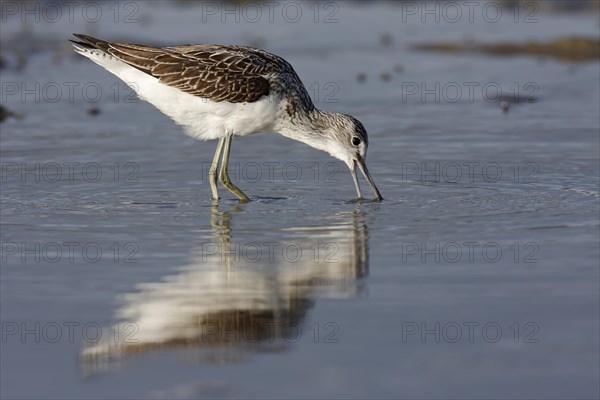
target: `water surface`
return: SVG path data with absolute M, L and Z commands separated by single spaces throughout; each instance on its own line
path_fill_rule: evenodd
M 496 58 L 479 55 L 445 55 L 409 51 L 408 44 L 442 37 L 459 40 L 474 34 L 480 40 L 550 39 L 563 35 L 598 35 L 597 18 L 582 15 L 540 14 L 538 24 L 517 24 L 506 18 L 495 24 L 397 22 L 403 17 L 398 6 L 340 4 L 335 24 L 314 23 L 309 17 L 294 25 L 284 20 L 224 24 L 212 18 L 198 25 L 199 6 L 172 8 L 164 4 L 138 3 L 146 24 L 103 23 L 87 26 L 82 22 L 33 25 L 31 35 L 62 44 L 72 32 L 91 30 L 100 37 L 159 43 L 263 41 L 261 45 L 286 57 L 296 68 L 320 108 L 350 113 L 362 120 L 371 135 L 367 164 L 386 201 L 355 203 L 351 178 L 344 166 L 320 152 L 270 133 L 234 141 L 231 176 L 254 201 L 241 205 L 222 188 L 219 207 L 212 206 L 206 174 L 216 144 L 196 142 L 148 104 L 134 100 L 119 81 L 90 62 L 46 48 L 27 53 L 27 67 L 20 72 L 12 65 L 2 71 L 2 83 L 79 84 L 73 98 L 63 94 L 58 101 L 8 94 L 2 105 L 25 116 L 2 124 L 1 392 L 5 398 L 262 398 L 267 397 L 598 398 L 599 314 L 599 62 L 573 64 L 527 57 Z M 514 103 L 507 114 L 481 89 L 487 85 L 536 100 Z M 2 25 L 3 40 L 22 31 L 17 18 Z M 95 103 L 79 89 L 96 83 L 104 91 Z M 465 89 L 459 98 L 443 92 L 443 87 Z M 391 45 L 380 44 L 383 33 L 393 36 Z M 361 23 L 371 27 L 369 34 L 356 28 Z M 368 76 L 363 84 L 355 78 L 361 72 Z M 470 99 L 467 86 L 476 87 Z

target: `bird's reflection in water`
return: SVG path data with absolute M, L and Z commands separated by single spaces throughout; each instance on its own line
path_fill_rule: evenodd
M 196 356 L 205 361 L 223 362 L 234 361 L 247 356 L 249 352 L 283 350 L 298 340 L 307 311 L 312 307 L 316 297 L 348 297 L 356 295 L 359 288 L 359 279 L 368 273 L 367 229 L 364 220 L 364 215 L 359 209 L 326 217 L 305 226 L 283 227 L 275 233 L 278 239 L 261 241 L 255 233 L 250 241 L 244 241 L 237 237 L 234 227 L 237 208 L 223 213 L 214 207 L 211 214 L 213 238 L 195 249 L 190 263 L 159 282 L 138 284 L 137 291 L 123 296 L 117 313 L 119 333 L 108 340 L 92 344 L 84 344 L 80 359 L 89 368 L 94 369 L 93 365 L 131 353 L 148 352 L 166 348 L 184 347 L 199 350 Z

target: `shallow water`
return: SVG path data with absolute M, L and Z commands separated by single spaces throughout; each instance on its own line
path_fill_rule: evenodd
M 2 146 L 1 391 L 3 398 L 393 397 L 452 398 L 485 397 L 598 398 L 599 316 L 599 62 L 572 64 L 524 57 L 505 58 L 411 52 L 406 44 L 441 37 L 460 40 L 475 34 L 479 40 L 545 39 L 570 34 L 598 35 L 598 19 L 580 15 L 540 14 L 536 24 L 516 24 L 510 19 L 472 24 L 426 23 L 411 18 L 399 25 L 402 14 L 397 5 L 339 5 L 335 24 L 314 23 L 308 16 L 295 25 L 283 20 L 230 24 L 211 17 L 191 33 L 172 26 L 191 26 L 199 8 L 136 3 L 147 24 L 102 23 L 88 27 L 82 22 L 34 25 L 32 33 L 59 43 L 73 31 L 91 30 L 100 37 L 171 43 L 195 41 L 247 43 L 263 39 L 263 47 L 283 55 L 295 66 L 320 108 L 350 113 L 362 120 L 370 134 L 368 166 L 386 201 L 353 203 L 354 189 L 346 167 L 320 152 L 271 133 L 234 140 L 231 177 L 254 201 L 241 205 L 222 188 L 219 208 L 212 207 L 206 174 L 215 144 L 195 142 L 148 104 L 132 99 L 124 85 L 92 63 L 47 49 L 29 52 L 25 70 L 3 69 L 4 106 L 25 116 L 24 120 L 8 119 L 1 127 Z M 485 87 L 537 100 L 514 103 L 506 114 Z M 40 102 L 31 95 L 7 95 L 7 84 L 40 84 Z M 2 26 L 2 39 L 21 30 L 14 17 Z M 87 85 L 104 90 L 95 103 L 79 89 Z M 56 102 L 49 101 L 53 82 L 65 91 Z M 380 34 L 388 32 L 394 39 L 388 47 L 380 44 Z M 367 35 L 355 29 L 360 22 L 373 28 Z M 79 84 L 70 99 L 65 88 L 73 82 Z M 366 83 L 355 80 L 359 71 L 368 74 Z M 95 117 L 86 113 L 94 106 L 100 111 Z M 389 72 L 391 81 L 381 80 L 382 72 Z M 450 90 L 463 89 L 458 99 Z

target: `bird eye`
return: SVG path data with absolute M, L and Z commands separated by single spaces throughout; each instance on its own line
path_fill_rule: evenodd
M 359 137 L 354 136 L 352 139 L 352 143 L 355 147 L 356 146 L 360 145 L 361 141 Z

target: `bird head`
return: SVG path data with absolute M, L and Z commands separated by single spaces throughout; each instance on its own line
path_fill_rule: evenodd
M 368 147 L 368 135 L 364 127 L 360 121 L 349 115 L 345 114 L 329 113 L 331 120 L 325 132 L 322 132 L 327 141 L 326 150 L 334 157 L 344 162 L 350 168 L 359 198 L 361 196 L 360 187 L 358 183 L 357 174 L 357 167 L 361 171 L 375 195 L 377 200 L 382 200 L 382 197 L 371 176 L 367 168 L 365 160 Z

